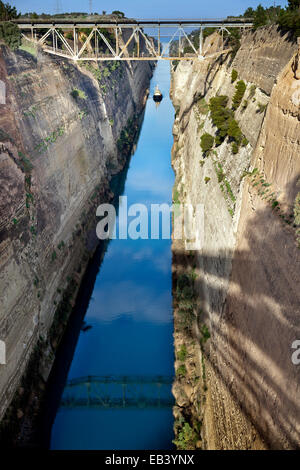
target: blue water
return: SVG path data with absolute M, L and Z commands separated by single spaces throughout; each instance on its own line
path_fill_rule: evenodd
M 68 375 L 68 380 L 86 376 L 124 375 L 129 376 L 173 376 L 174 372 L 171 282 L 171 240 L 128 240 L 111 240 L 95 283 L 93 292 L 84 321 L 92 328 L 81 332 Z M 173 429 L 172 408 L 142 408 L 106 409 L 91 407 L 64 408 L 60 406 L 52 428 L 51 449 L 172 449 Z M 128 204 L 142 203 L 148 206 L 152 203 L 170 203 L 174 176 L 171 167 L 172 126 L 174 111 L 169 96 L 170 75 L 169 62 L 160 61 L 151 82 L 151 91 L 137 148 L 131 160 L 127 176 L 124 193 L 128 198 Z M 165 96 L 158 109 L 151 98 L 156 83 Z M 167 393 L 171 394 L 171 385 Z

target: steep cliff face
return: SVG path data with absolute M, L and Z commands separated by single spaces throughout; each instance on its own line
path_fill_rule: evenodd
M 0 205 L 0 338 L 6 345 L 6 365 L 0 365 L 0 420 L 10 402 L 34 348 L 44 348 L 47 358 L 41 373 L 46 380 L 53 361 L 53 351 L 71 310 L 75 294 L 87 263 L 97 244 L 95 211 L 100 202 L 108 202 L 112 195 L 109 189 L 109 178 L 123 167 L 130 152 L 130 146 L 138 130 L 140 117 L 145 104 L 152 70 L 148 63 L 106 63 L 98 68 L 75 65 L 65 60 L 55 59 L 39 51 L 36 58 L 22 51 L 13 53 L 2 45 L 0 53 L 1 80 L 6 84 L 6 105 L 1 105 L 0 124 L 0 170 L 1 174 Z
M 187 349 L 184 377 L 179 375 L 174 388 L 178 405 L 175 409 L 177 435 L 182 439 L 185 432 L 181 424 L 188 421 L 194 432 L 194 446 L 211 449 L 225 449 L 298 448 L 300 440 L 299 370 L 292 362 L 292 343 L 300 336 L 299 305 L 299 251 L 293 212 L 300 171 L 299 110 L 299 86 L 297 45 L 273 28 L 266 28 L 244 35 L 239 51 L 233 61 L 228 53 L 209 58 L 199 63 L 181 63 L 173 74 L 172 96 L 177 115 L 174 126 L 173 164 L 176 174 L 175 196 L 181 202 L 204 205 L 204 244 L 202 249 L 187 256 L 182 243 L 173 242 L 175 311 L 175 343 L 177 351 L 177 368 L 183 365 L 180 349 L 183 343 Z M 236 99 L 236 82 L 232 73 L 233 69 L 238 72 L 238 80 L 243 80 L 246 88 L 234 116 L 245 139 L 235 152 L 229 135 L 204 155 L 200 146 L 202 134 L 217 135 L 208 106 L 210 98 L 220 95 L 227 95 L 229 110 Z M 188 276 L 194 292 L 194 305 L 189 327 L 182 327 L 182 294 L 179 289 L 183 274 Z

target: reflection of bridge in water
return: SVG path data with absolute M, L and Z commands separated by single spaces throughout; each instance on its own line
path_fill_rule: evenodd
M 173 377 L 169 376 L 88 376 L 70 380 L 65 387 L 61 402 L 61 407 L 66 408 L 100 408 L 104 409 L 119 408 L 170 408 L 175 404 L 171 392 Z

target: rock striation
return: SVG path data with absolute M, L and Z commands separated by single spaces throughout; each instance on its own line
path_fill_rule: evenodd
M 171 93 L 176 112 L 172 161 L 176 176 L 173 198 L 182 203 L 205 204 L 203 249 L 186 254 L 183 243 L 173 240 L 173 288 L 174 298 L 176 366 L 179 371 L 174 389 L 177 405 L 174 410 L 177 441 L 182 441 L 187 434 L 184 423 L 188 423 L 191 429 L 187 446 L 209 449 L 299 449 L 300 436 L 299 367 L 292 363 L 292 343 L 300 338 L 299 249 L 299 233 L 294 214 L 296 197 L 299 192 L 300 160 L 299 53 L 297 44 L 273 27 L 245 33 L 235 59 L 228 51 L 193 64 L 185 61 L 179 64 L 173 73 Z M 228 109 L 232 107 L 238 81 L 244 81 L 245 93 L 233 116 L 246 140 L 234 153 L 230 136 L 203 155 L 201 140 L 203 134 L 217 135 L 208 104 L 212 97 L 223 95 L 228 97 Z M 194 303 L 188 326 L 182 322 L 182 315 L 188 311 L 183 304 L 180 283 L 183 275 L 188 276 L 194 292 Z M 237 80 L 233 80 L 233 69 L 239 74 Z M 183 344 L 186 349 L 184 357 L 180 352 Z
M 40 374 L 46 382 L 54 359 L 54 353 L 71 311 L 81 279 L 98 243 L 96 236 L 96 207 L 102 202 L 108 202 L 113 196 L 109 187 L 110 178 L 123 168 L 130 155 L 131 147 L 139 129 L 153 68 L 148 62 L 138 63 L 110 62 L 98 67 L 87 64 L 76 65 L 70 62 L 49 56 L 38 50 L 37 57 L 24 51 L 12 52 L 0 45 L 0 77 L 6 88 L 6 104 L 1 104 L 0 123 L 0 338 L 6 344 L 6 365 L 0 365 L 0 421 L 17 389 L 20 396 L 25 391 L 19 388 L 20 380 L 33 355 L 40 352 L 43 358 Z

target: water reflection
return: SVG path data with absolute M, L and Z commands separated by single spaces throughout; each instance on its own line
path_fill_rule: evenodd
M 68 375 L 68 381 L 85 376 L 172 376 L 174 372 L 171 282 L 171 240 L 111 240 L 96 281 L 85 319 Z M 164 409 L 149 408 L 143 409 L 99 409 L 86 407 L 59 408 L 52 430 L 51 449 L 166 449 L 172 447 L 173 429 L 172 407 Z M 172 140 L 172 125 L 174 110 L 168 97 L 170 77 L 168 62 L 160 61 L 151 84 L 158 82 L 165 98 L 157 109 L 152 99 L 153 85 L 147 105 L 144 122 L 136 151 L 131 161 L 126 181 L 124 194 L 128 197 L 128 205 L 135 203 L 152 204 L 170 203 L 174 178 L 170 163 Z

